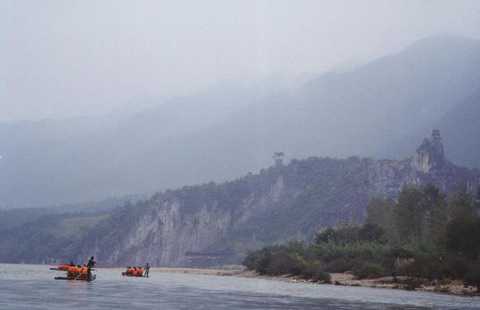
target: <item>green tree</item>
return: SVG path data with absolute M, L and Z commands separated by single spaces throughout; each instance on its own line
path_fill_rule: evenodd
M 473 199 L 471 195 L 464 191 L 453 194 L 450 198 L 449 196 L 448 207 L 448 216 L 450 220 L 462 218 L 471 218 L 476 216 L 476 212 Z
M 464 279 L 465 284 L 474 286 L 477 288 L 477 292 L 480 292 L 480 263 L 476 263 L 470 267 Z
M 330 242 L 336 244 L 347 244 L 359 241 L 359 237 L 360 227 L 356 226 L 346 225 L 335 229 L 331 228 L 327 228 L 327 229 L 317 234 L 315 238 L 315 243 L 317 244 Z
M 388 240 L 385 237 L 385 232 L 383 228 L 375 224 L 367 223 L 361 227 L 358 234 L 361 241 L 363 241 L 384 243 Z
M 369 202 L 367 209 L 367 215 L 366 224 L 373 224 L 377 225 L 381 227 L 385 230 L 391 229 L 393 222 L 393 212 L 395 204 L 393 201 L 379 198 L 372 198 Z
M 315 243 L 318 244 L 331 242 L 335 242 L 336 240 L 336 231 L 332 228 L 328 228 L 316 234 L 315 239 Z
M 445 241 L 445 230 L 447 223 L 447 205 L 445 196 L 439 189 L 432 185 L 428 185 L 423 189 L 422 206 L 423 221 L 422 234 L 422 241 L 427 244 L 433 245 L 435 247 L 442 247 Z
M 465 218 L 462 217 L 454 219 L 447 225 L 446 234 L 446 246 L 448 251 L 456 255 L 459 255 L 467 258 L 473 260 L 479 257 L 480 251 L 480 219 L 475 217 Z
M 422 204 L 423 192 L 415 187 L 406 187 L 400 192 L 397 205 L 394 209 L 394 224 L 398 235 L 402 243 L 407 243 L 413 241 L 418 241 L 422 235 L 422 231 L 424 210 Z
M 446 228 L 446 247 L 449 252 L 455 255 L 459 255 L 467 258 L 471 260 L 476 259 L 480 254 L 480 219 L 475 209 L 474 205 L 475 203 L 471 195 L 470 195 L 464 191 L 457 193 L 450 198 L 448 204 L 448 212 L 450 220 Z

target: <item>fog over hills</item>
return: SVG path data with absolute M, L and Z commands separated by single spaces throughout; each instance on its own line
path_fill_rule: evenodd
M 437 127 L 446 133 L 446 147 L 451 150 L 449 156 L 466 165 L 474 167 L 480 167 L 480 141 L 479 137 L 480 131 L 480 122 L 478 121 L 480 118 L 480 91 L 478 91 L 459 105 L 456 106 L 439 121 Z
M 61 121 L 17 122 L 0 125 L 0 195 L 6 207 L 43 205 L 93 200 L 132 193 L 142 193 L 213 180 L 219 181 L 232 178 L 270 164 L 272 152 L 282 151 L 292 158 L 315 156 L 347 157 L 353 155 L 400 158 L 413 152 L 419 138 L 424 136 L 434 127 L 440 128 L 448 143 L 449 157 L 457 164 L 479 167 L 480 148 L 472 135 L 478 132 L 478 96 L 480 76 L 480 41 L 457 37 L 440 36 L 421 40 L 399 53 L 381 58 L 348 72 L 325 74 L 312 79 L 294 90 L 279 90 L 265 85 L 228 87 L 220 87 L 201 94 L 175 99 L 133 115 L 118 114 L 106 117 L 88 118 Z

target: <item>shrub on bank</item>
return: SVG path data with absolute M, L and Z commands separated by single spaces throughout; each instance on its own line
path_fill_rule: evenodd
M 260 274 L 276 276 L 281 275 L 300 275 L 305 268 L 306 263 L 302 256 L 291 248 L 287 246 L 271 246 L 248 254 L 243 263 L 249 270 L 254 270 Z
M 254 270 L 260 274 L 267 274 L 267 270 L 270 264 L 270 261 L 272 256 L 272 252 L 271 247 L 269 247 L 253 252 L 249 253 L 244 260 L 243 263 L 249 270 Z
M 373 278 L 377 278 L 381 277 L 385 275 L 385 270 L 381 265 L 373 263 L 361 263 L 353 268 L 353 273 L 358 279 Z
M 480 263 L 478 262 L 470 266 L 470 267 L 464 278 L 464 283 L 467 285 L 475 286 L 477 288 L 477 292 L 480 292 Z
M 446 278 L 451 273 L 448 267 L 446 260 L 438 254 L 434 253 L 424 253 L 420 252 L 415 254 L 411 262 L 399 269 L 400 274 L 406 275 L 410 277 L 420 278 L 432 280 L 435 279 L 440 280 Z
M 310 279 L 315 282 L 330 284 L 331 282 L 331 277 L 329 273 L 322 271 L 318 270 L 309 277 L 306 279 Z
M 280 275 L 300 275 L 304 269 L 304 263 L 302 259 L 298 255 L 290 254 L 285 251 L 279 251 L 272 256 L 266 269 L 266 274 L 275 276 Z
M 301 273 L 301 276 L 306 279 L 310 279 L 315 282 L 327 283 L 331 283 L 331 278 L 330 274 L 324 271 L 320 262 L 316 261 L 317 262 L 311 262 L 305 263 L 304 268 Z
M 470 262 L 466 259 L 462 257 L 451 255 L 450 255 L 445 258 L 444 267 L 442 268 L 444 277 L 452 279 L 463 279 L 466 274 L 467 274 L 469 267 Z
M 331 261 L 327 263 L 325 263 L 325 270 L 329 272 L 336 273 L 341 273 L 352 270 L 355 264 L 354 260 L 350 258 L 346 258 L 342 257 Z

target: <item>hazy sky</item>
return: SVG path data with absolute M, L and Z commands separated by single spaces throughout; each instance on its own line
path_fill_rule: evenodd
M 439 0 L 411 1 L 358 1 L 282 0 L 260 1 L 239 0 L 197 1 L 127 1 L 113 0 L 43 1 L 0 0 L 0 120 L 57 118 L 105 112 L 128 104 L 133 104 L 142 97 L 183 95 L 202 90 L 225 80 L 253 80 L 276 76 L 291 78 L 307 73 L 320 73 L 339 65 L 359 62 L 397 50 L 424 36 L 446 33 L 480 38 L 480 1 L 443 1 Z

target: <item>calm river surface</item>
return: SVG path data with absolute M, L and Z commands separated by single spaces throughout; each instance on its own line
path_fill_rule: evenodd
M 151 272 L 151 278 L 126 278 L 121 276 L 119 270 L 98 269 L 97 280 L 91 283 L 76 281 L 56 281 L 52 278 L 63 273 L 48 270 L 48 266 L 28 265 L 0 265 L 0 309 L 124 309 L 232 309 L 392 309 L 480 309 L 480 299 L 450 296 L 428 293 L 399 291 L 394 290 L 293 283 L 270 280 L 171 273 L 161 273 Z

